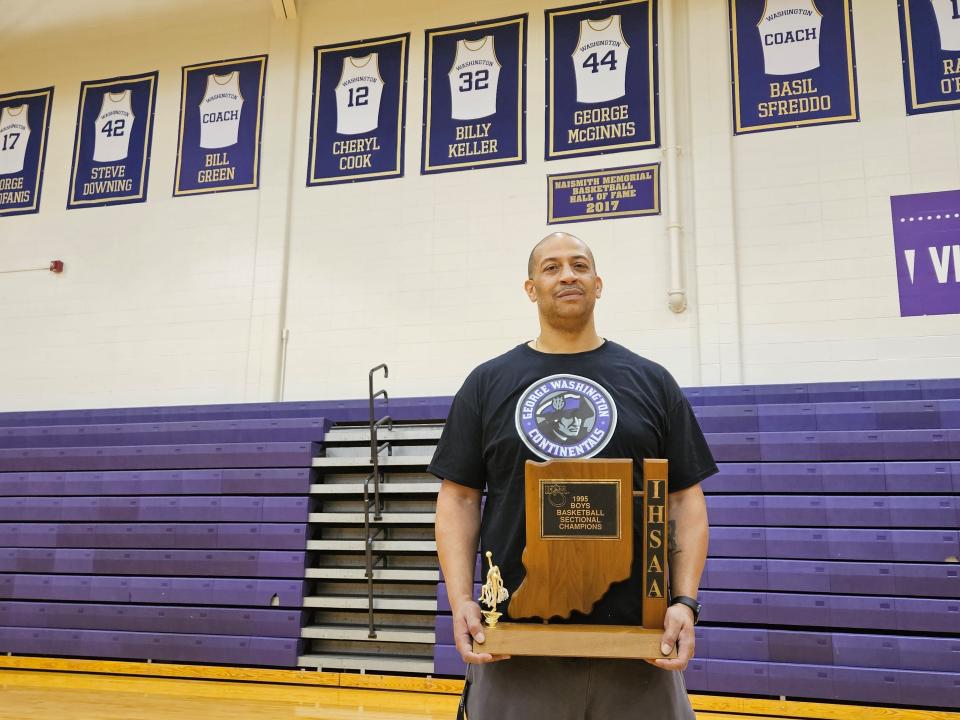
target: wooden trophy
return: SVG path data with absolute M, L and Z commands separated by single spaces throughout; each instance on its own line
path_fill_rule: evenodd
M 667 460 L 644 459 L 644 491 L 633 492 L 632 459 L 590 459 L 586 460 L 551 460 L 543 463 L 525 462 L 526 546 L 521 557 L 527 574 L 511 600 L 507 611 L 511 619 L 539 618 L 542 623 L 500 621 L 496 605 L 508 596 L 490 552 L 486 552 L 487 578 L 479 601 L 487 606 L 484 644 L 474 642 L 474 651 L 502 655 L 514 655 L 644 659 L 676 657 L 676 650 L 664 656 L 659 649 L 667 606 Z M 634 496 L 642 496 L 643 578 L 643 626 L 599 625 L 549 623 L 553 618 L 568 618 L 573 611 L 588 613 L 614 583 L 630 578 L 633 555 Z

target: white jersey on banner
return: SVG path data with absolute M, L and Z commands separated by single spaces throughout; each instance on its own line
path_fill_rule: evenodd
M 364 57 L 344 57 L 340 80 L 335 89 L 337 108 L 337 133 L 347 135 L 357 135 L 375 130 L 378 125 L 380 105 L 384 83 L 379 72 L 378 53 L 371 53 Z
M 582 19 L 580 23 L 579 37 L 572 55 L 577 89 L 577 103 L 598 103 L 612 100 L 625 96 L 626 65 L 630 48 L 622 34 L 621 15 L 613 15 L 603 20 Z
M 93 160 L 97 162 L 113 162 L 126 159 L 128 154 L 130 135 L 135 119 L 131 106 L 131 90 L 127 89 L 119 93 L 104 92 L 100 111 L 94 122 L 95 130 L 95 144 Z
M 471 120 L 486 117 L 496 113 L 497 90 L 501 66 L 496 57 L 493 36 L 488 35 L 478 40 L 470 41 L 461 39 L 457 43 L 453 65 L 448 73 L 452 100 L 452 109 L 451 118 L 459 120 Z
M 820 67 L 820 34 L 822 17 L 813 0 L 766 0 L 763 14 L 757 26 L 763 51 L 765 71 L 766 75 L 790 75 L 812 70 Z
M 239 70 L 225 75 L 208 74 L 204 96 L 199 105 L 201 124 L 200 147 L 211 149 L 231 146 L 237 143 L 241 110 L 244 101 L 239 89 Z
M 945 51 L 960 51 L 960 4 L 955 0 L 931 0 L 935 15 L 940 37 L 940 50 Z
M 18 173 L 23 170 L 26 149 L 30 134 L 30 129 L 28 119 L 28 104 L 23 104 L 16 107 L 8 106 L 3 108 L 0 118 L 0 175 Z

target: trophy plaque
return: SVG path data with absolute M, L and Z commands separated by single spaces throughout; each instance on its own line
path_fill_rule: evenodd
M 633 492 L 632 459 L 572 460 L 526 461 L 525 472 L 526 545 L 521 558 L 527 574 L 510 601 L 506 619 L 496 609 L 508 596 L 490 552 L 486 553 L 487 579 L 479 601 L 490 609 L 485 612 L 485 643 L 474 642 L 474 651 L 500 655 L 517 655 L 644 659 L 676 657 L 675 647 L 669 656 L 659 652 L 667 603 L 667 460 L 644 459 L 643 491 Z M 573 611 L 588 613 L 614 583 L 629 579 L 634 555 L 634 496 L 642 496 L 643 624 L 638 626 L 550 623 L 558 618 L 568 618 Z M 508 621 L 538 619 L 541 623 Z

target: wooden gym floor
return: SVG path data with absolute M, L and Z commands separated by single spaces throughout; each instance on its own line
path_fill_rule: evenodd
M 87 672 L 9 668 L 0 668 L 0 720 L 236 720 L 282 720 L 286 718 L 336 720 L 415 720 L 454 719 L 458 703 L 454 681 L 436 681 L 432 692 L 420 689 L 431 682 L 424 679 L 345 675 L 331 686 L 302 683 L 292 684 L 171 677 L 145 677 L 127 674 L 96 674 Z M 959 713 L 931 710 L 917 710 L 696 695 L 690 696 L 699 720 L 960 720 Z M 140 672 L 148 672 L 147 667 L 140 665 Z

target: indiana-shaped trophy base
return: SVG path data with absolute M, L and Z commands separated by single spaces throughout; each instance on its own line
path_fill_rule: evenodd
M 575 657 L 618 659 L 644 659 L 673 658 L 677 657 L 676 648 L 667 656 L 659 652 L 663 630 L 630 626 L 608 625 L 579 625 L 575 624 L 553 625 L 526 623 L 500 622 L 494 627 L 484 627 L 485 643 L 473 642 L 474 653 L 489 653 L 493 655 Z

